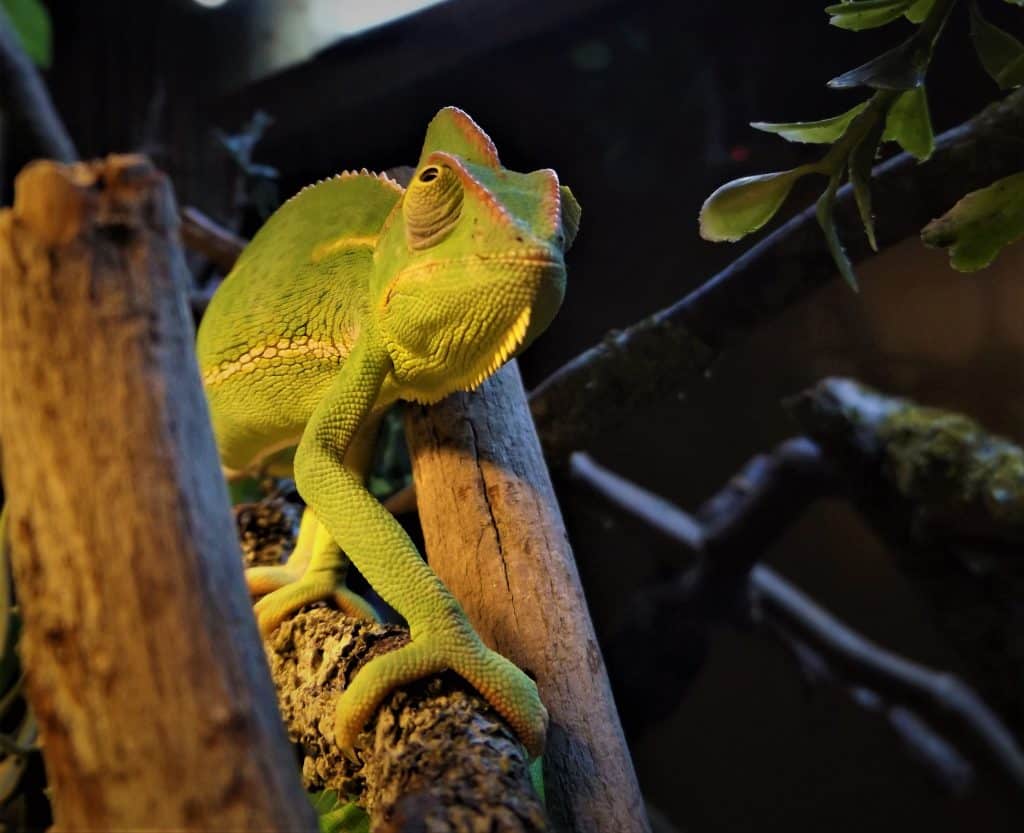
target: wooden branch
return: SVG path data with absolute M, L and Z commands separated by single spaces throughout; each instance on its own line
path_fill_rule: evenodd
M 531 393 L 530 403 L 549 461 L 562 463 L 572 451 L 589 448 L 597 438 L 619 426 L 650 402 L 678 395 L 701 378 L 720 352 L 831 280 L 836 272 L 811 206 L 751 248 L 727 268 L 675 304 L 622 331 L 615 331 L 553 373 Z M 964 194 L 1021 169 L 1020 143 L 1024 140 L 1024 91 L 1019 91 L 990 106 L 971 121 L 938 137 L 933 158 L 922 164 L 904 153 L 875 168 L 872 184 L 879 246 L 885 247 L 916 234 L 925 223 L 946 211 Z M 861 229 L 851 190 L 848 185 L 839 191 L 836 217 L 850 259 L 857 263 L 872 254 Z
M 33 155 L 69 163 L 79 158 L 73 143 L 55 109 L 41 77 L 21 45 L 5 12 L 0 8 L 0 106 L 16 125 L 28 134 Z
M 101 162 L 66 167 L 49 162 L 32 163 L 17 178 L 14 209 L 0 212 L 0 340 L 0 424 L 15 576 L 24 623 L 22 646 L 30 701 L 39 721 L 57 826 L 63 830 L 188 829 L 315 831 L 316 823 L 293 768 L 243 581 L 224 488 L 193 353 L 193 334 L 183 301 L 184 265 L 176 240 L 176 209 L 168 182 L 143 157 L 112 156 Z
M 297 613 L 271 634 L 266 644 L 282 710 L 291 736 L 304 752 L 303 773 L 307 789 L 336 789 L 341 796 L 356 794 L 370 816 L 372 830 L 406 831 L 441 830 L 459 833 L 496 829 L 508 833 L 537 833 L 547 829 L 544 808 L 532 788 L 525 750 L 503 720 L 461 679 L 450 673 L 414 683 L 390 695 L 375 715 L 369 730 L 361 736 L 358 765 L 344 756 L 323 728 L 333 726 L 337 696 L 359 668 L 374 656 L 408 643 L 408 630 L 395 625 L 370 625 L 347 617 L 337 611 L 321 607 Z
M 535 676 L 552 720 L 545 760 L 545 779 L 551 820 L 558 831 L 630 833 L 649 830 L 643 805 L 564 527 L 531 421 L 517 367 L 511 362 L 473 394 L 456 394 L 430 408 L 410 407 L 407 428 L 422 524 L 430 563 L 462 604 L 485 641 Z
M 865 483 L 857 496 L 860 507 L 888 536 L 916 546 L 940 544 L 944 550 L 979 551 L 1012 559 L 1020 558 L 1024 537 L 1024 448 L 991 434 L 968 416 L 940 409 L 925 407 L 905 399 L 886 395 L 850 379 L 826 378 L 787 403 L 803 428 L 842 465 L 848 479 Z
M 204 255 L 224 276 L 230 272 L 247 241 L 233 232 L 217 223 L 193 206 L 185 206 L 180 211 L 181 223 L 180 228 L 183 246 Z
M 1024 802 L 1024 753 L 1011 733 L 970 687 L 952 673 L 937 671 L 888 651 L 850 628 L 816 604 L 769 568 L 759 564 L 750 575 L 751 610 L 755 621 L 766 624 L 780 633 L 787 641 L 797 644 L 803 653 L 810 650 L 819 656 L 817 666 L 826 668 L 854 692 L 867 691 L 881 695 L 890 713 L 897 707 L 908 707 L 925 716 L 931 725 L 941 727 L 943 737 L 954 740 L 957 746 L 971 750 L 975 758 L 988 759 L 989 769 L 1004 782 L 1018 803 Z M 944 784 L 956 791 L 963 790 L 972 779 L 955 761 L 951 768 L 945 749 L 931 755 L 934 750 L 918 745 L 915 751 L 922 752 Z M 904 739 L 913 743 L 918 737 L 904 734 Z
M 704 662 L 700 639 L 709 624 L 709 615 L 729 614 L 731 608 L 708 594 L 734 598 L 717 579 L 730 575 L 747 593 L 744 615 L 774 631 L 792 645 L 803 664 L 830 671 L 831 677 L 841 681 L 860 706 L 878 709 L 878 697 L 885 701 L 886 716 L 899 735 L 947 786 L 959 789 L 973 773 L 965 773 L 963 759 L 951 759 L 946 746 L 934 744 L 929 725 L 968 749 L 1007 789 L 1016 802 L 1024 796 L 1024 752 L 994 712 L 965 684 L 951 673 L 935 671 L 883 649 L 827 613 L 769 569 L 755 564 L 768 544 L 814 497 L 808 486 L 817 476 L 815 458 L 822 459 L 808 440 L 797 440 L 780 446 L 780 454 L 794 456 L 796 461 L 771 463 L 757 457 L 737 479 L 746 485 L 741 490 L 729 486 L 706 503 L 702 512 L 715 519 L 703 537 L 705 541 L 719 540 L 714 557 L 702 552 L 700 564 L 653 588 L 635 601 L 629 627 L 614 640 L 620 646 L 633 646 L 630 673 L 662 688 L 685 690 Z M 696 521 L 679 510 L 666 510 L 664 500 L 604 469 L 601 479 L 590 476 L 594 463 L 572 465 L 573 476 L 642 521 L 656 505 L 660 512 L 679 512 L 683 517 L 659 525 L 657 529 L 690 549 L 695 538 L 689 534 L 674 537 L 673 529 L 683 529 Z M 665 640 L 665 620 L 683 621 L 688 628 L 650 662 L 634 648 Z M 710 562 L 725 559 L 725 569 L 712 569 Z M 828 467 L 821 472 L 826 484 L 833 481 Z M 873 694 L 871 698 L 859 696 L 865 689 Z M 915 724 L 902 719 L 908 713 Z M 915 717 L 923 714 L 926 724 Z

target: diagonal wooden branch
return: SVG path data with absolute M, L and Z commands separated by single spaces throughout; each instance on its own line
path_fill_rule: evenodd
M 407 428 L 422 524 L 430 563 L 457 597 L 485 641 L 534 675 L 552 720 L 544 762 L 549 810 L 554 828 L 565 833 L 643 833 L 650 829 L 566 533 L 529 413 L 517 367 L 512 361 L 472 394 L 456 394 L 429 408 L 410 407 Z
M 951 674 L 926 668 L 881 648 L 817 606 L 770 569 L 756 564 L 768 543 L 785 529 L 816 495 L 812 483 L 834 484 L 835 473 L 816 446 L 805 439 L 784 443 L 772 457 L 757 457 L 734 480 L 746 484 L 742 490 L 729 486 L 705 504 L 700 514 L 714 518 L 701 540 L 697 565 L 644 595 L 636 607 L 642 612 L 616 640 L 621 645 L 633 646 L 664 637 L 662 633 L 648 633 L 650 624 L 670 618 L 693 620 L 693 629 L 709 627 L 711 616 L 733 615 L 734 605 L 746 593 L 744 613 L 786 639 L 803 662 L 844 682 L 859 705 L 876 708 L 879 696 L 886 704 L 884 711 L 893 728 L 949 787 L 962 788 L 969 775 L 966 764 L 944 744 L 935 744 L 932 726 L 963 749 L 1004 784 L 1017 802 L 1024 798 L 1024 752 L 996 715 L 968 686 Z M 619 508 L 643 520 L 653 509 L 666 513 L 664 501 L 577 453 L 570 460 L 570 474 Z M 658 655 L 664 686 L 675 669 L 679 675 L 672 686 L 678 694 L 696 674 L 702 664 L 693 662 L 692 645 L 685 642 L 669 647 L 680 656 Z M 670 509 L 681 517 L 657 527 L 691 551 L 695 540 L 691 535 L 674 536 L 672 531 L 698 522 L 680 510 Z M 630 654 L 631 674 L 637 674 L 637 664 L 648 665 L 633 649 Z M 875 693 L 874 699 L 860 696 L 864 690 Z M 709 542 L 716 553 L 708 554 Z
M 698 381 L 723 350 L 829 281 L 837 274 L 811 207 L 749 249 L 723 271 L 674 304 L 621 331 L 614 332 L 555 371 L 531 392 L 530 403 L 548 460 L 560 464 L 574 450 L 590 448 L 598 437 L 616 428 L 651 401 L 668 399 Z M 990 106 L 972 120 L 939 136 L 933 157 L 921 165 L 905 153 L 895 157 L 873 171 L 872 188 L 877 209 L 876 232 L 881 249 L 916 234 L 925 223 L 949 209 L 964 194 L 1021 169 L 1024 134 L 1024 91 L 1019 91 Z M 836 219 L 852 261 L 858 262 L 872 253 L 861 230 L 851 190 L 848 185 L 839 191 Z
M 0 212 L 0 426 L 15 575 L 24 625 L 21 644 L 30 702 L 38 719 L 58 828 L 83 830 L 141 829 L 316 830 L 316 822 L 295 774 L 245 590 L 224 487 L 192 349 L 193 332 L 183 304 L 184 266 L 176 234 L 176 211 L 169 183 L 144 158 L 115 156 L 101 162 L 69 166 L 36 162 L 18 176 L 14 208 Z
M 0 106 L 16 125 L 28 133 L 33 155 L 70 163 L 77 159 L 77 151 L 52 103 L 43 81 L 31 60 L 22 47 L 6 13 L 0 8 Z
M 228 229 L 218 224 L 194 207 L 185 205 L 180 211 L 182 241 L 185 247 L 202 254 L 224 275 L 229 273 L 247 241 Z

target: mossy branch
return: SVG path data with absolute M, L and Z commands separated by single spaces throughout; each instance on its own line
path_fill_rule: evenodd
M 890 536 L 917 545 L 939 542 L 946 548 L 977 551 L 1019 559 L 1024 541 L 1024 449 L 986 431 L 979 423 L 961 414 L 922 406 L 905 399 L 887 396 L 849 379 L 829 378 L 794 398 L 789 406 L 801 425 L 843 468 L 849 481 L 862 483 L 858 499 L 870 517 L 882 523 Z

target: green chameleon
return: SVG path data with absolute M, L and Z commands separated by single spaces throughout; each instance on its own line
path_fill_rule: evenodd
M 265 635 L 301 606 L 328 598 L 349 614 L 373 619 L 373 609 L 344 585 L 349 559 L 410 625 L 411 643 L 368 662 L 339 698 L 334 738 L 348 750 L 385 695 L 396 687 L 443 669 L 452 669 L 474 686 L 512 726 L 533 756 L 542 751 L 548 718 L 533 681 L 509 661 L 484 646 L 460 606 L 423 559 L 395 519 L 363 486 L 382 413 L 399 398 L 432 404 L 452 392 L 475 388 L 546 328 L 559 308 L 565 289 L 564 255 L 578 228 L 580 207 L 550 169 L 521 174 L 503 168 L 489 137 L 461 109 L 445 108 L 430 122 L 419 163 L 406 190 L 382 174 L 345 173 L 303 189 L 279 209 L 258 232 L 212 300 L 198 330 L 197 349 L 221 460 L 228 474 L 259 470 L 293 478 L 307 506 L 293 553 L 284 566 L 251 568 L 245 574 L 261 630 Z

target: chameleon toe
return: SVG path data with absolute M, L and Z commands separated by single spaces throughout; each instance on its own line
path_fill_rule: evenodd
M 370 622 L 380 622 L 379 617 L 371 604 L 360 596 L 344 586 L 335 587 L 333 595 L 334 601 L 338 608 L 348 616 Z
M 509 724 L 532 758 L 538 757 L 543 753 L 548 725 L 548 714 L 540 699 L 536 684 L 532 679 L 511 662 L 493 651 L 486 651 L 485 655 L 477 659 L 464 669 L 457 668 L 453 669 L 473 685 Z
M 377 656 L 359 670 L 340 697 L 335 712 L 335 742 L 344 750 L 354 747 L 357 737 L 387 695 L 392 691 L 409 683 L 445 669 L 447 665 L 441 657 L 419 642 L 411 642 L 391 652 Z
M 317 579 L 303 578 L 278 589 L 263 597 L 254 607 L 261 635 L 265 638 L 279 625 L 291 615 L 306 605 L 320 601 L 333 600 L 336 584 L 330 579 Z
M 297 576 L 293 572 L 282 566 L 262 566 L 247 569 L 244 575 L 250 597 L 257 598 L 269 594 L 297 580 Z
M 509 724 L 533 758 L 543 752 L 549 716 L 540 700 L 535 683 L 511 662 L 480 644 L 455 643 L 435 635 L 419 637 L 405 646 L 374 658 L 358 672 L 340 698 L 335 712 L 335 741 L 343 749 L 351 748 L 362 730 L 386 696 L 392 691 L 418 679 L 446 670 L 452 670 L 472 685 Z

